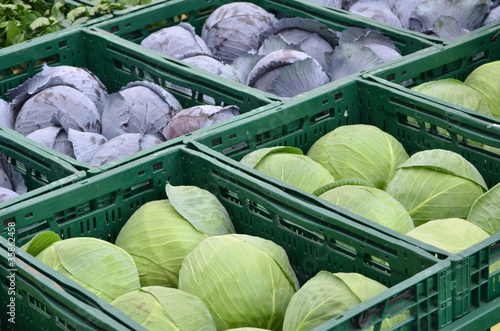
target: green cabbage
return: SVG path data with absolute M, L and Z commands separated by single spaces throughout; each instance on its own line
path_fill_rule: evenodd
M 456 254 L 477 243 L 489 237 L 489 235 L 483 230 L 477 226 L 465 220 L 457 218 L 450 218 L 446 219 L 431 220 L 417 227 L 413 230 L 407 233 L 406 235 L 439 248 L 452 254 Z
M 488 105 L 492 115 L 497 118 L 500 118 L 500 74 L 499 76 L 500 68 L 500 61 L 494 61 L 482 65 L 478 67 L 469 74 L 464 83 L 479 91 L 484 97 Z
M 467 84 L 459 80 L 451 78 L 428 82 L 414 87 L 413 86 L 412 90 L 453 104 L 479 112 L 486 115 L 492 116 L 489 106 L 482 94 Z
M 290 147 L 273 147 L 259 149 L 246 155 L 240 162 L 253 168 L 263 173 L 278 179 L 307 192 L 312 193 L 317 189 L 322 186 L 332 182 L 335 180 L 325 168 L 310 158 L 302 154 L 301 149 Z
M 466 218 L 472 205 L 477 198 L 487 190 L 486 183 L 476 168 L 462 156 L 454 152 L 440 149 L 421 151 L 412 155 L 408 161 L 400 165 L 397 172 L 390 182 L 386 190 L 407 209 L 416 227 L 430 220 L 449 218 Z
M 126 251 L 119 247 L 103 240 L 89 237 L 77 237 L 55 242 L 35 257 L 50 267 L 66 276 L 106 301 L 109 302 L 126 293 L 136 290 L 140 288 L 140 284 L 138 272 L 133 259 Z
M 242 327 L 253 327 L 274 330 L 281 329 L 286 308 L 292 296 L 298 287 L 298 282 L 284 249 L 273 242 L 259 237 L 240 234 L 228 234 L 230 235 L 212 236 L 202 241 L 184 260 L 179 275 L 179 289 L 193 294 L 200 298 L 207 306 L 213 317 L 218 330 Z
M 116 244 L 131 254 L 137 264 L 142 286 L 160 286 L 177 287 L 179 271 L 183 260 L 202 240 L 212 235 L 234 233 L 234 227 L 226 211 L 214 195 L 207 191 L 194 186 L 181 186 L 175 187 L 168 184 L 166 188 L 169 199 L 152 201 L 148 202 L 140 207 L 130 218 L 121 230 L 116 240 Z
M 319 197 L 359 215 L 403 234 L 415 228 L 413 222 L 407 210 L 395 199 L 388 193 L 380 189 L 366 186 L 354 185 L 343 185 L 327 191 L 319 196 Z
M 122 311 L 131 318 L 149 330 L 168 331 L 186 331 L 190 330 L 205 331 L 216 331 L 213 319 L 207 308 L 200 299 L 195 296 L 180 290 L 172 288 L 158 286 L 142 287 L 137 290 L 129 292 L 113 300 L 111 304 Z
M 476 225 L 485 231 L 490 235 L 500 232 L 500 183 L 499 183 L 480 196 L 480 197 L 473 203 L 466 220 Z
M 331 273 L 327 271 L 320 271 L 303 285 L 292 298 L 286 311 L 283 328 L 283 331 L 309 331 L 335 317 L 341 314 L 367 300 L 387 290 L 387 287 L 380 283 L 367 277 L 357 273 Z M 382 322 L 382 331 L 401 322 L 408 316 L 406 311 Z
M 372 182 L 377 188 L 385 189 L 389 181 L 393 176 L 396 170 L 396 167 L 408 159 L 408 155 L 401 144 L 394 137 L 374 126 L 359 124 L 357 125 L 351 125 L 341 126 L 324 136 L 314 143 L 308 152 L 307 155 L 327 169 L 336 180 L 341 180 L 351 178 L 357 178 L 366 180 Z

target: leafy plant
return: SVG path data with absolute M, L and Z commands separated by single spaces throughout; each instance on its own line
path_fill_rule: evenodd
M 75 7 L 67 5 L 64 0 L 45 1 L 39 0 L 28 0 L 24 2 L 21 0 L 4 0 L 0 5 L 0 48 L 7 47 L 28 40 L 54 32 L 73 26 L 80 25 L 97 16 L 111 12 L 111 10 L 125 8 L 123 4 L 106 1 L 101 1 L 93 7 L 87 7 L 83 5 Z

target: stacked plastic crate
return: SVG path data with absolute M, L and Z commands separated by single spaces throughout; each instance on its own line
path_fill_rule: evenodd
M 22 148 L 47 153 L 45 160 L 57 175 L 71 173 L 70 180 L 47 185 L 30 195 L 31 199 L 21 199 L 0 209 L 2 224 L 1 254 L 2 304 L 8 304 L 12 297 L 9 293 L 11 271 L 16 270 L 17 326 L 8 323 L 7 316 L 2 316 L 2 327 L 29 329 L 36 326 L 65 329 L 140 329 L 139 325 L 107 303 L 17 248 L 15 266 L 9 265 L 9 237 L 15 224 L 14 242 L 20 247 L 40 231 L 53 230 L 63 238 L 90 236 L 114 242 L 121 227 L 139 206 L 151 200 L 165 198 L 165 184 L 192 185 L 207 189 L 217 197 L 228 211 L 238 232 L 270 239 L 284 247 L 302 284 L 320 270 L 359 272 L 388 286 L 388 290 L 320 326 L 318 330 L 363 329 L 373 325 L 379 328 L 383 319 L 408 310 L 409 316 L 397 329 L 445 329 L 457 327 L 489 328 L 498 314 L 498 273 L 489 273 L 488 267 L 498 259 L 498 234 L 460 254 L 450 255 L 422 243 L 380 226 L 240 164 L 236 161 L 257 148 L 283 145 L 301 148 L 305 152 L 318 139 L 339 126 L 358 123 L 374 125 L 398 138 L 409 154 L 432 148 L 442 148 L 460 153 L 475 165 L 490 185 L 497 184 L 500 158 L 464 143 L 468 139 L 500 148 L 500 134 L 486 122 L 467 112 L 411 92 L 398 83 L 416 83 L 441 77 L 460 77 L 487 60 L 496 60 L 495 26 L 450 44 L 310 2 L 251 1 L 280 17 L 314 18 L 337 32 L 351 26 L 380 30 L 396 44 L 404 58 L 336 81 L 290 99 L 281 98 L 220 77 L 137 45 L 141 40 L 161 28 L 178 24 L 180 20 L 192 24 L 198 32 L 211 12 L 230 1 L 174 1 L 152 3 L 123 12 L 117 12 L 89 28 L 82 27 L 43 37 L 0 51 L 2 96 L 41 70 L 41 61 L 51 66 L 70 65 L 90 69 L 113 93 L 131 81 L 148 80 L 161 85 L 175 96 L 184 107 L 207 103 L 205 96 L 217 105 L 238 105 L 241 114 L 233 119 L 173 140 L 100 167 L 94 168 L 44 147 L 6 129 L 6 135 L 12 135 L 1 148 L 20 140 Z M 436 134 L 437 128 L 445 128 L 453 139 L 446 139 Z M 335 248 L 339 242 L 353 247 L 349 253 Z M 29 173 L 40 178 L 37 164 Z M 417 125 L 407 123 L 409 117 L 418 118 Z M 44 174 L 45 181 L 52 182 L 51 175 Z M 16 161 L 17 154 L 5 153 Z M 26 159 L 20 158 L 21 164 L 29 164 Z M 167 82 L 190 91 L 177 89 Z M 21 65 L 22 72 L 12 70 Z

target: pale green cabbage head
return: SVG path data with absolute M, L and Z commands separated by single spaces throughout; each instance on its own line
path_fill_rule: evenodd
M 177 289 L 159 286 L 151 286 L 149 287 L 143 287 L 137 290 L 129 292 L 117 298 L 111 302 L 112 305 L 122 311 L 132 319 L 151 331 L 182 331 L 186 330 L 209 331 L 216 331 L 213 319 L 207 308 L 200 299 L 193 295 Z
M 36 256 L 36 258 L 50 267 L 66 276 L 106 301 L 109 302 L 126 293 L 136 290 L 140 288 L 140 284 L 138 272 L 133 259 L 125 250 L 104 240 L 87 237 L 76 237 L 55 242 Z
M 310 158 L 304 155 L 300 149 L 292 147 L 280 147 L 262 148 L 250 153 L 243 157 L 240 162 L 253 168 L 259 171 L 310 193 L 314 192 L 318 188 L 335 180 L 325 168 Z
M 454 152 L 440 149 L 434 149 L 415 153 L 407 161 L 399 166 L 397 172 L 390 182 L 386 190 L 407 209 L 416 227 L 430 220 L 449 218 L 466 218 L 472 205 L 477 198 L 487 190 L 487 186 L 482 176 L 472 164 L 459 154 Z
M 273 242 L 259 237 L 240 234 L 228 234 L 230 235 L 212 236 L 202 241 L 184 260 L 179 275 L 179 289 L 193 294 L 200 298 L 207 306 L 213 317 L 218 330 L 242 327 L 253 327 L 274 330 L 281 330 L 286 307 L 298 287 L 298 282 L 284 249 Z
M 421 84 L 412 88 L 414 91 L 437 98 L 444 101 L 466 108 L 479 112 L 486 115 L 493 116 L 486 100 L 481 93 L 465 83 L 459 80 L 451 78 L 428 82 Z
M 179 271 L 183 260 L 202 240 L 212 235 L 234 233 L 234 227 L 227 212 L 214 195 L 207 191 L 194 186 L 173 186 L 168 184 L 166 189 L 169 199 L 151 201 L 141 206 L 130 218 L 121 230 L 116 240 L 116 244 L 128 252 L 135 260 L 140 277 L 142 286 L 160 286 L 177 287 Z
M 372 182 L 377 188 L 385 189 L 389 181 L 393 176 L 397 167 L 408 159 L 408 155 L 400 142 L 389 134 L 372 125 L 356 124 L 358 125 L 347 125 L 338 127 L 315 142 L 308 152 L 307 155 L 327 169 L 336 180 L 341 180 L 351 178 L 357 178 L 366 180 Z
M 500 74 L 499 76 L 500 68 L 500 61 L 494 61 L 481 65 L 471 72 L 465 80 L 464 83 L 479 91 L 485 99 L 493 116 L 500 119 Z
M 414 228 L 413 221 L 408 212 L 401 203 L 394 198 L 388 193 L 380 189 L 372 187 L 360 185 L 342 185 L 334 188 L 323 193 L 319 197 L 348 210 L 365 218 L 373 221 L 403 234 L 406 233 Z
M 465 220 L 457 218 L 444 219 L 432 220 L 415 228 L 415 229 L 407 233 L 406 235 L 419 240 L 423 242 L 434 246 L 452 254 L 456 254 L 477 243 L 489 237 L 489 235 L 483 230 L 477 226 Z
M 300 288 L 292 298 L 286 311 L 284 323 L 283 327 L 283 331 L 309 331 L 335 317 L 343 313 L 365 301 L 387 290 L 387 287 L 380 283 L 367 277 L 357 273 L 332 273 L 325 271 L 320 271 Z M 382 331 L 401 322 L 409 315 L 405 312 L 382 322 Z
M 500 183 L 499 183 L 480 196 L 473 204 L 467 217 L 467 221 L 474 224 L 482 229 L 491 236 L 499 232 L 500 232 Z

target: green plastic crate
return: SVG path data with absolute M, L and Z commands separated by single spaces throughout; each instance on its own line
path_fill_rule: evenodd
M 93 28 L 101 29 L 119 36 L 124 39 L 124 45 L 130 42 L 138 44 L 149 35 L 163 28 L 177 25 L 182 21 L 190 23 L 195 29 L 196 33 L 200 36 L 203 25 L 206 20 L 213 11 L 222 5 L 234 2 L 230 0 L 172 0 L 131 13 L 94 25 Z M 382 32 L 393 41 L 403 55 L 410 54 L 425 48 L 436 46 L 432 42 L 414 36 L 403 31 L 396 31 L 388 26 L 374 22 L 370 24 L 363 19 L 328 10 L 323 5 L 293 0 L 288 1 L 270 0 L 251 0 L 250 2 L 255 4 L 274 14 L 278 17 L 298 17 L 315 19 L 336 31 L 342 31 L 348 27 L 371 28 Z M 245 85 L 228 80 L 226 80 L 239 89 L 244 89 Z M 279 98 L 272 94 L 266 93 L 269 98 Z M 256 93 L 264 93 L 257 89 L 251 88 Z M 330 82 L 327 86 L 331 86 L 337 82 Z M 172 59 L 168 56 L 160 55 L 167 59 Z M 337 81 L 340 81 L 351 78 L 343 78 Z M 300 95 L 307 95 L 308 91 Z M 208 73 L 216 78 L 215 74 Z M 195 70 L 201 70 L 194 66 Z M 349 77 L 358 75 L 354 74 Z
M 499 25 L 475 32 L 472 36 L 459 43 L 447 45 L 438 51 L 431 48 L 418 52 L 384 67 L 367 71 L 365 77 L 393 87 L 399 87 L 411 94 L 428 99 L 440 104 L 460 110 L 494 124 L 500 124 L 500 119 L 480 114 L 476 112 L 410 90 L 410 88 L 430 81 L 452 78 L 464 81 L 473 70 L 482 65 L 491 62 L 500 60 L 500 39 L 497 35 L 500 31 L 500 22 Z
M 401 142 L 410 155 L 418 151 L 436 148 L 446 149 L 459 153 L 472 163 L 481 173 L 490 187 L 500 182 L 500 155 L 466 143 L 467 140 L 479 141 L 495 147 L 500 147 L 500 127 L 493 127 L 482 120 L 455 109 L 449 108 L 369 80 L 360 79 L 345 84 L 334 90 L 318 89 L 313 97 L 303 100 L 292 100 L 269 112 L 260 112 L 240 122 L 234 122 L 213 131 L 191 136 L 186 142 L 198 149 L 219 159 L 228 161 L 235 167 L 255 176 L 266 182 L 279 188 L 289 194 L 300 198 L 304 203 L 316 205 L 326 209 L 340 211 L 338 207 L 321 199 L 236 162 L 250 152 L 260 148 L 284 145 L 298 147 L 306 153 L 315 141 L 327 133 L 342 125 L 355 124 L 372 124 L 392 135 Z M 372 222 L 358 216 L 358 222 L 437 254 L 444 259 L 453 257 L 451 262 L 455 283 L 453 317 L 458 318 L 484 302 L 498 297 L 500 292 L 497 284 L 500 280 L 500 272 L 489 274 L 488 266 L 499 260 L 500 234 L 497 234 L 475 246 L 471 254 L 454 256 Z M 437 128 L 448 131 L 449 136 L 439 133 Z M 419 123 L 413 125 L 410 118 Z M 345 210 L 341 213 L 353 215 Z
M 60 234 L 63 238 L 89 236 L 114 242 L 121 228 L 135 210 L 148 201 L 166 198 L 165 186 L 168 181 L 173 185 L 193 185 L 206 189 L 215 195 L 227 210 L 238 232 L 257 236 L 274 241 L 285 249 L 300 282 L 304 282 L 321 270 L 352 272 L 359 272 L 390 287 L 388 291 L 366 302 L 365 308 L 383 305 L 383 309 L 366 311 L 366 320 L 370 323 L 380 322 L 382 318 L 410 309 L 411 316 L 401 327 L 406 330 L 423 329 L 437 329 L 451 322 L 451 270 L 449 264 L 420 249 L 367 227 L 337 213 L 308 205 L 276 188 L 207 155 L 183 146 L 174 146 L 87 179 L 27 203 L 0 210 L 1 236 L 8 237 L 8 222 L 16 222 L 15 243 L 20 247 L 40 231 L 52 230 Z M 55 313 L 42 304 L 35 307 L 20 298 L 18 310 L 30 315 L 26 329 L 38 325 L 51 326 L 55 318 L 47 319 L 40 309 L 49 311 L 50 316 Z M 110 315 L 115 315 L 115 308 L 102 304 L 102 300 L 74 284 L 71 288 L 78 292 L 75 297 Z M 39 261 L 18 252 L 32 268 L 49 277 L 60 279 L 65 278 L 54 271 L 47 271 Z M 59 317 L 69 323 L 71 319 L 65 311 Z M 363 316 L 356 314 L 353 322 L 365 322 Z M 45 291 L 53 293 L 53 285 Z M 338 244 L 347 244 L 352 250 Z M 2 300 L 8 300 L 4 291 Z M 119 319 L 125 323 L 127 319 Z M 39 302 L 45 302 L 42 297 Z
M 171 87 L 165 88 L 174 95 L 184 108 L 209 103 L 206 99 L 217 105 L 235 105 L 239 107 L 241 113 L 247 113 L 263 107 L 273 108 L 277 101 L 269 99 L 262 95 L 254 93 L 253 89 L 237 89 L 227 84 L 222 80 L 215 80 L 210 76 L 187 67 L 178 61 L 168 61 L 159 57 L 153 52 L 133 44 L 129 47 L 122 45 L 120 38 L 103 31 L 99 32 L 87 29 L 56 32 L 49 38 L 39 39 L 32 42 L 14 46 L 7 52 L 0 51 L 0 97 L 4 97 L 7 91 L 18 86 L 41 70 L 43 61 L 51 66 L 68 65 L 87 68 L 97 76 L 108 89 L 109 94 L 115 92 L 130 82 L 140 80 L 149 80 L 165 87 L 167 82 L 173 83 L 178 86 L 188 88 L 190 93 Z M 91 175 L 118 166 L 123 162 L 149 154 L 154 153 L 157 149 L 183 142 L 180 137 L 134 154 L 128 157 L 111 162 L 98 168 L 93 168 L 88 165 L 52 150 L 52 154 L 56 157 L 65 161 L 79 170 L 86 171 Z
M 498 321 L 498 317 L 500 314 L 500 298 L 498 298 L 486 303 L 479 308 L 472 311 L 468 314 L 454 322 L 442 328 L 441 331 L 464 330 L 485 330 L 494 331 L 498 330 L 498 326 L 495 328 L 491 328 L 496 325 L 494 321 Z

